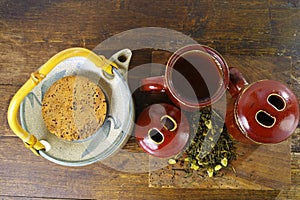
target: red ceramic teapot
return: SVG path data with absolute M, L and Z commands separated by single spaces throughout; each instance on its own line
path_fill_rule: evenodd
M 295 95 L 293 93 L 288 87 L 278 81 L 270 80 L 263 80 L 249 84 L 247 82 L 239 71 L 235 68 L 230 68 L 230 76 L 229 91 L 232 97 L 228 102 L 226 120 L 226 125 L 230 134 L 236 139 L 244 143 L 257 144 L 278 143 L 288 138 L 295 130 L 299 122 L 299 105 Z

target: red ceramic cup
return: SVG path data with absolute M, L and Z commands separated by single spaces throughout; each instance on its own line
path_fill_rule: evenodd
M 173 103 L 179 107 L 189 111 L 193 110 L 213 104 L 221 98 L 227 89 L 229 82 L 229 71 L 228 66 L 220 54 L 211 48 L 210 47 L 197 44 L 193 44 L 184 47 L 176 51 L 169 59 L 166 65 L 165 74 L 164 76 L 153 77 L 147 78 L 142 80 L 142 90 L 145 91 L 166 92 Z
M 249 84 L 247 82 L 240 72 L 235 68 L 230 68 L 230 76 L 229 91 L 232 97 L 227 103 L 226 125 L 229 132 L 235 139 L 244 143 L 253 144 L 259 144 L 278 143 L 287 139 L 295 130 L 299 122 L 299 103 L 292 91 L 285 85 L 277 81 L 271 80 L 263 80 Z

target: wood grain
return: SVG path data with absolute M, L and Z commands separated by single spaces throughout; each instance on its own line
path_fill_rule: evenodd
M 7 125 L 6 116 L 7 107 L 12 96 L 23 83 L 28 79 L 29 75 L 56 53 L 67 48 L 79 46 L 93 49 L 104 40 L 120 32 L 135 28 L 156 26 L 175 30 L 190 36 L 198 42 L 211 46 L 223 54 L 230 65 L 235 66 L 243 60 L 245 76 L 252 80 L 263 78 L 277 77 L 289 85 L 300 98 L 299 78 L 300 74 L 300 19 L 300 5 L 298 0 L 272 0 L 266 1 L 250 0 L 231 0 L 227 1 L 217 0 L 160 1 L 120 0 L 87 1 L 47 0 L 36 1 L 0 0 L 0 91 L 1 95 L 0 104 L 0 178 L 0 199 L 159 199 L 300 199 L 299 179 L 300 175 L 299 169 L 300 135 L 299 130 L 292 138 L 292 160 L 291 177 L 292 185 L 290 190 L 216 190 L 206 189 L 202 190 L 184 189 L 148 188 L 148 173 L 128 174 L 113 170 L 100 163 L 81 168 L 71 168 L 58 166 L 43 159 L 32 155 L 30 151 L 26 150 L 20 140 L 14 136 Z M 151 51 L 147 50 L 133 52 L 135 56 L 131 68 L 137 67 L 151 61 Z M 148 104 L 161 101 L 166 96 L 144 96 L 141 105 L 137 110 L 137 114 Z M 132 71 L 130 84 L 133 89 L 139 84 L 139 80 L 142 76 L 140 72 Z M 158 74 L 162 72 L 161 68 L 154 69 L 149 65 L 143 76 Z M 124 149 L 136 151 L 140 151 L 133 137 Z M 265 73 L 258 73 L 252 70 L 253 65 L 261 67 Z M 292 63 L 291 71 L 285 71 L 284 63 Z M 140 95 L 137 89 L 134 98 Z M 268 73 L 271 69 L 272 76 Z
M 259 198 L 268 199 L 274 199 L 279 193 L 279 191 L 263 191 L 245 190 L 241 191 L 233 190 L 226 190 L 222 191 L 214 190 L 208 190 L 176 189 L 176 193 L 171 189 L 162 189 L 148 188 L 148 174 L 129 174 L 116 171 L 104 166 L 100 163 L 94 164 L 89 166 L 77 168 L 59 166 L 39 157 L 34 156 L 30 151 L 26 151 L 20 146 L 21 144 L 17 138 L 7 137 L 1 139 L 1 144 L 0 148 L 1 152 L 8 152 L 0 155 L 1 162 L 0 165 L 0 173 L 1 177 L 0 182 L 2 198 L 15 196 L 20 197 L 35 198 L 47 198 L 51 199 L 55 198 L 84 199 L 149 199 L 157 198 L 168 199 L 199 199 L 199 197 L 204 196 L 208 199 L 248 199 L 252 194 Z M 11 148 L 7 151 L 7 146 Z
M 54 54 L 69 47 L 82 46 L 92 49 L 103 40 L 117 33 L 134 28 L 148 26 L 159 26 L 176 30 L 191 36 L 199 42 L 209 45 L 218 50 L 223 54 L 228 53 L 232 54 L 273 55 L 289 55 L 295 52 L 299 44 L 299 32 L 299 7 L 291 6 L 285 1 L 248 1 L 244 0 L 236 1 L 190 1 L 186 2 L 180 1 L 175 3 L 170 0 L 157 3 L 137 0 L 111 1 L 98 2 L 92 1 L 75 2 L 71 3 L 67 1 L 53 2 L 42 1 L 35 3 L 13 1 L 1 1 L 0 16 L 1 31 L 0 43 L 2 51 L 1 58 L 1 65 L 9 70 L 6 76 L 2 78 L 0 83 L 12 83 L 25 82 L 28 73 L 33 71 Z M 15 62 L 10 62 L 12 57 Z

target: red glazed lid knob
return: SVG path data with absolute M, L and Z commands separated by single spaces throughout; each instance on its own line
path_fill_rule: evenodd
M 278 143 L 288 138 L 295 130 L 299 122 L 299 104 L 296 97 L 288 87 L 278 81 L 270 80 L 263 80 L 254 83 L 245 88 L 238 97 L 235 107 L 235 117 L 238 124 L 245 136 L 251 140 L 258 143 Z

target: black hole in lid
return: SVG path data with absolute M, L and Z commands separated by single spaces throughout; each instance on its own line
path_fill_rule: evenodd
M 123 63 L 126 62 L 127 58 L 125 55 L 120 55 L 118 58 L 119 61 Z
M 285 104 L 284 100 L 281 96 L 274 94 L 272 96 L 271 94 L 268 98 L 268 102 L 278 110 L 283 110 L 285 106 Z
M 265 112 L 263 111 L 259 111 L 257 114 L 257 120 L 260 124 L 268 127 L 272 127 L 274 125 L 275 121 L 275 119 Z
M 157 143 L 161 143 L 163 140 L 163 136 L 158 130 L 154 129 L 153 129 L 149 132 L 149 136 L 153 141 Z
M 161 120 L 161 122 L 163 125 L 165 129 L 169 130 L 173 130 L 175 127 L 175 125 L 173 121 L 167 117 L 163 117 Z

